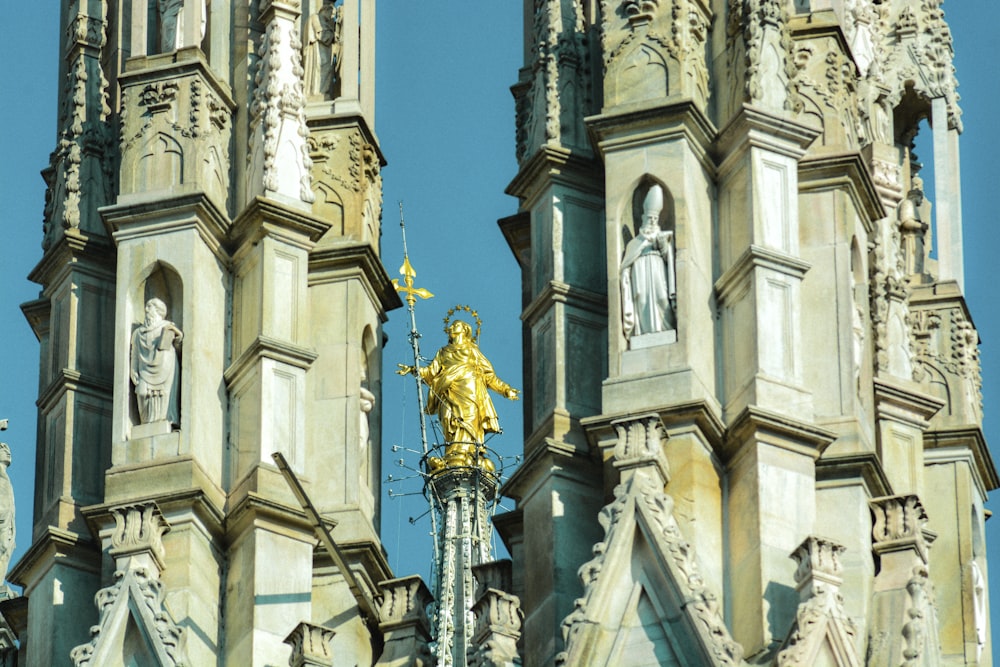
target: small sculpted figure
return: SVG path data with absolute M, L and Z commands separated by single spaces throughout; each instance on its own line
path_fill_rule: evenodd
M 429 464 L 432 471 L 443 467 L 478 466 L 491 471 L 494 464 L 485 458 L 483 445 L 486 432 L 500 432 L 497 413 L 487 390 L 493 390 L 512 400 L 518 400 L 519 392 L 497 377 L 492 366 L 473 340 L 470 325 L 457 319 L 446 328 L 449 339 L 448 344 L 440 349 L 430 365 L 420 368 L 400 364 L 398 374 L 416 374 L 429 388 L 429 398 L 425 412 L 438 415 L 446 444 L 444 459 L 431 458 Z
M 626 338 L 646 334 L 672 330 L 676 328 L 674 306 L 676 295 L 674 264 L 673 232 L 660 230 L 659 217 L 663 207 L 663 191 L 659 185 L 653 185 L 644 199 L 642 222 L 639 234 L 626 245 L 621 267 L 621 278 L 623 329 Z
M 5 578 L 15 546 L 15 510 L 13 489 L 7 471 L 11 461 L 11 454 L 9 446 L 5 443 L 0 442 L 0 582 Z
M 334 97 L 334 88 L 339 67 L 341 44 L 342 10 L 334 6 L 333 0 L 324 0 L 320 9 L 309 18 L 304 49 L 305 90 L 307 97 L 329 98 Z
M 179 375 L 177 367 L 177 352 L 184 335 L 173 322 L 166 320 L 167 308 L 164 302 L 156 297 L 146 302 L 144 323 L 135 330 L 132 336 L 130 374 L 134 385 L 140 420 L 142 424 L 167 421 L 174 425 L 179 424 Z

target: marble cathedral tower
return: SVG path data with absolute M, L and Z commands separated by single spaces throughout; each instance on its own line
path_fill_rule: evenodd
M 959 141 L 962 125 L 942 0 L 524 0 L 524 65 L 514 86 L 518 171 L 509 187 L 519 210 L 500 225 L 523 272 L 525 462 L 500 489 L 517 507 L 494 519 L 513 562 L 476 564 L 476 595 L 453 615 L 473 623 L 467 665 L 588 665 L 991 665 L 984 501 L 1000 480 L 983 436 L 977 332 L 963 297 Z M 379 259 L 382 155 L 374 133 L 374 0 L 72 0 L 62 4 L 58 137 L 47 169 L 43 257 L 30 277 L 43 288 L 23 309 L 41 344 L 37 469 L 32 545 L 8 576 L 26 595 L 0 602 L 0 614 L 18 640 L 17 665 L 430 665 L 429 592 L 419 578 L 392 579 L 379 538 L 381 325 L 400 302 Z M 316 546 L 314 527 L 270 458 L 282 453 L 335 537 L 340 557 Z M 924 183 L 916 143 L 933 147 L 934 201 Z
M 330 664 L 332 653 L 353 664 L 371 664 L 383 650 L 378 618 L 362 618 L 357 600 L 382 598 L 377 585 L 391 578 L 379 536 L 381 326 L 388 310 L 401 305 L 378 258 L 383 158 L 374 134 L 374 3 L 363 0 L 265 0 L 245 4 L 203 0 L 74 0 L 62 3 L 58 140 L 48 168 L 43 256 L 30 278 L 42 286 L 41 297 L 23 308 L 41 344 L 37 478 L 31 547 L 8 577 L 24 587 L 26 601 L 4 610 L 20 641 L 19 665 L 241 665 Z M 315 548 L 314 530 L 271 460 L 271 452 L 282 452 L 334 534 L 357 583 L 353 592 L 324 550 Z
M 515 86 L 518 172 L 508 188 L 520 210 L 500 224 L 522 270 L 526 414 L 524 464 L 501 491 L 517 499 L 517 509 L 495 520 L 514 560 L 514 588 L 525 614 L 521 656 L 531 665 L 991 665 L 984 532 L 986 493 L 1000 483 L 983 436 L 977 334 L 963 296 L 959 144 L 962 126 L 952 62 L 953 42 L 939 0 L 525 0 L 525 60 Z M 933 150 L 935 210 L 926 195 L 913 144 L 919 129 Z

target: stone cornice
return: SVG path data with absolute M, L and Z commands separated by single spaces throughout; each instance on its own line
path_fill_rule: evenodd
M 102 280 L 114 281 L 116 257 L 115 248 L 105 236 L 89 235 L 76 228 L 66 230 L 56 243 L 45 251 L 42 258 L 27 276 L 29 280 L 46 288 L 61 281 L 73 270 Z
M 119 83 L 123 88 L 157 80 L 173 79 L 192 74 L 199 74 L 211 85 L 213 92 L 219 96 L 231 113 L 236 106 L 231 89 L 227 84 L 216 76 L 207 61 L 205 54 L 199 47 L 189 46 L 168 53 L 130 57 L 125 62 L 124 72 L 118 76 Z
M 41 298 L 23 303 L 20 306 L 22 313 L 29 324 L 36 338 L 41 341 L 42 337 L 48 333 L 50 325 L 51 305 L 51 301 L 46 298 Z
M 311 131 L 318 130 L 331 130 L 355 128 L 361 133 L 364 142 L 375 150 L 379 160 L 380 167 L 384 167 L 388 164 L 380 148 L 378 139 L 363 116 L 359 114 L 354 110 L 344 113 L 330 113 L 331 101 L 306 102 L 307 125 Z M 317 113 L 312 110 L 317 107 L 322 107 L 322 112 Z
M 556 476 L 580 480 L 584 479 L 576 471 L 587 468 L 596 467 L 597 464 L 590 452 L 585 453 L 572 444 L 546 437 L 541 446 L 535 446 L 527 453 L 521 465 L 500 488 L 499 495 L 510 497 L 522 504 L 536 489 L 542 477 Z
M 758 443 L 773 446 L 798 454 L 818 459 L 826 448 L 837 438 L 835 433 L 807 422 L 749 405 L 736 417 L 730 426 L 720 455 L 723 461 L 729 466 L 744 449 L 744 444 L 751 439 Z
M 42 390 L 36 402 L 38 409 L 43 412 L 48 410 L 69 391 L 73 391 L 105 401 L 110 401 L 112 397 L 112 384 L 108 382 L 89 374 L 84 374 L 78 371 L 66 368 L 58 369 L 52 382 Z
M 559 182 L 571 188 L 590 193 L 598 197 L 603 196 L 603 172 L 601 163 L 589 155 L 585 156 L 565 148 L 548 145 L 543 145 L 529 160 L 522 162 L 518 173 L 505 190 L 507 194 L 523 200 L 521 209 L 530 208 L 530 202 L 551 182 Z
M 790 15 L 788 25 L 794 40 L 801 40 L 818 37 L 830 37 L 837 41 L 844 54 L 851 55 L 851 50 L 837 14 L 832 10 L 821 10 L 800 14 Z
M 99 536 L 101 526 L 113 521 L 112 510 L 123 505 L 138 505 L 146 503 L 155 503 L 160 509 L 163 516 L 168 517 L 171 527 L 176 528 L 185 522 L 178 520 L 176 516 L 181 511 L 192 513 L 208 532 L 210 539 L 221 538 L 225 515 L 221 508 L 216 506 L 202 488 L 188 488 L 181 490 L 134 497 L 126 501 L 119 501 L 88 506 L 81 510 L 92 533 Z M 147 463 L 130 466 L 134 469 L 144 467 Z M 120 472 L 125 467 L 117 467 L 113 469 Z
M 809 263 L 799 258 L 777 250 L 756 245 L 750 245 L 723 275 L 715 283 L 714 288 L 720 304 L 725 303 L 731 292 L 741 285 L 754 269 L 761 268 L 775 271 L 789 276 L 800 281 L 811 267 Z
M 607 312 L 607 297 L 560 281 L 551 280 L 545 287 L 527 306 L 521 314 L 521 320 L 531 327 L 548 311 L 548 307 L 555 303 L 560 303 L 596 314 L 600 316 L 605 316 Z
M 970 454 L 972 467 L 976 473 L 976 483 L 984 500 L 987 492 L 1000 488 L 1000 476 L 998 472 L 981 427 L 976 424 L 963 427 L 937 429 L 926 432 L 923 437 L 925 466 L 935 462 L 943 462 L 960 458 Z
M 524 523 L 523 508 L 518 507 L 512 510 L 504 512 L 499 512 L 493 516 L 492 522 L 498 533 L 503 541 L 506 548 L 509 553 L 513 553 L 512 545 L 519 542 L 523 542 L 523 535 Z
M 904 384 L 899 381 L 890 382 L 882 378 L 873 378 L 876 412 L 879 419 L 887 419 L 909 425 L 926 431 L 930 420 L 946 403 L 941 399 L 919 392 L 915 384 Z
M 233 221 L 230 231 L 230 239 L 234 260 L 238 262 L 242 256 L 246 254 L 252 246 L 265 237 L 269 237 L 307 251 L 311 250 L 315 244 L 331 227 L 329 223 L 297 208 L 289 206 L 268 197 L 256 196 Z
M 892 491 L 891 485 L 876 454 L 872 452 L 859 453 L 833 456 L 823 456 L 816 463 L 816 472 L 817 488 L 840 486 L 847 483 L 861 482 L 869 498 L 891 495 Z
M 926 284 L 912 285 L 909 298 L 909 303 L 912 309 L 948 308 L 953 307 L 960 308 L 967 322 L 974 323 L 973 318 L 961 289 L 955 280 L 945 280 Z
M 755 147 L 799 160 L 804 156 L 808 148 L 819 134 L 819 130 L 782 115 L 778 115 L 744 104 L 740 111 L 733 117 L 721 131 L 715 149 L 715 154 L 720 161 L 718 165 L 718 173 L 721 177 L 734 167 L 748 148 Z
M 309 256 L 309 286 L 338 282 L 351 278 L 360 278 L 373 304 L 377 304 L 384 312 L 379 314 L 382 321 L 386 320 L 384 313 L 402 307 L 402 302 L 392 283 L 384 266 L 372 247 L 367 244 L 351 244 L 326 246 L 312 251 Z
M 724 441 L 725 427 L 717 412 L 704 400 L 695 400 L 686 402 L 660 406 L 638 413 L 621 413 L 584 418 L 580 422 L 586 432 L 591 446 L 596 450 L 613 446 L 613 441 L 616 437 L 612 422 L 635 417 L 640 414 L 655 413 L 666 428 L 669 437 L 676 437 L 678 430 L 689 430 L 692 426 L 702 435 L 715 454 L 719 452 Z
M 225 212 L 220 210 L 204 192 L 196 191 L 172 196 L 161 196 L 162 192 L 141 193 L 120 196 L 117 204 L 100 208 L 100 213 L 105 224 L 117 244 L 127 241 L 187 229 L 196 229 L 208 248 L 224 263 L 228 264 L 229 258 L 224 248 L 229 228 L 229 221 Z
M 530 211 L 522 211 L 498 220 L 498 225 L 503 235 L 522 270 L 530 268 L 531 251 L 530 218 Z
M 313 350 L 284 341 L 264 336 L 258 336 L 251 343 L 226 370 L 223 376 L 228 388 L 234 386 L 253 366 L 258 361 L 265 358 L 304 370 L 308 369 L 319 355 Z
M 32 584 L 39 582 L 56 563 L 97 574 L 101 569 L 101 546 L 88 537 L 49 525 L 45 527 L 41 535 L 35 537 L 32 544 L 13 567 L 7 577 L 8 581 L 25 588 L 25 593 L 30 595 Z
M 686 139 L 705 170 L 714 175 L 715 165 L 711 155 L 711 148 L 718 134 L 717 128 L 692 99 L 664 104 L 651 104 L 647 101 L 614 107 L 613 111 L 586 118 L 585 122 L 592 141 L 602 156 L 621 150 L 636 148 L 682 138 Z
M 799 193 L 832 190 L 844 190 L 849 196 L 862 220 L 866 233 L 873 234 L 875 229 L 875 222 L 885 217 L 886 213 L 864 158 L 859 151 L 852 152 L 812 155 L 802 158 L 799 163 Z M 799 224 L 809 224 L 806 220 Z

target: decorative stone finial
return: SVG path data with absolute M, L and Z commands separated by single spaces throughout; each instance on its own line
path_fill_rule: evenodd
M 290 667 L 328 667 L 333 664 L 333 655 L 330 644 L 335 634 L 333 630 L 325 627 L 305 622 L 300 622 L 283 641 L 292 647 L 289 663 Z
M 653 467 L 665 484 L 669 479 L 669 466 L 663 451 L 663 446 L 667 439 L 666 429 L 657 414 L 652 413 L 613 421 L 611 425 L 616 431 L 618 438 L 614 450 L 614 459 L 613 466 L 623 472 L 639 468 Z
M 112 508 L 111 513 L 115 521 L 115 527 L 111 536 L 111 548 L 108 553 L 115 559 L 117 569 L 122 570 L 134 569 L 127 562 L 134 557 L 144 567 L 155 565 L 156 574 L 164 569 L 165 550 L 161 539 L 170 529 L 158 507 L 154 502 L 139 504 L 123 505 Z
M 873 551 L 880 556 L 885 553 L 909 549 L 913 548 L 926 565 L 928 559 L 928 547 L 934 535 L 925 530 L 928 518 L 919 497 L 915 495 L 901 495 L 872 499 L 869 504 L 873 514 Z

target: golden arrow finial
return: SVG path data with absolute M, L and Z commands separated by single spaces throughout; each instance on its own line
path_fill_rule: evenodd
M 405 294 L 405 298 L 410 307 L 414 306 L 417 296 L 423 299 L 427 299 L 435 296 L 425 288 L 418 288 L 414 287 L 414 279 L 416 276 L 416 272 L 412 266 L 406 254 L 404 254 L 404 264 L 400 267 L 399 272 L 403 277 L 403 285 L 400 285 L 398 279 L 393 279 L 392 283 L 395 289 L 400 293 Z

